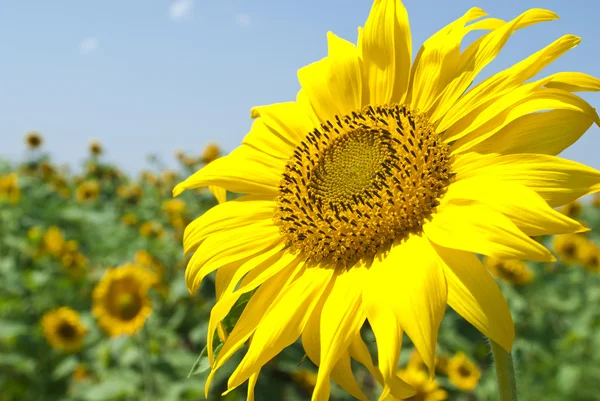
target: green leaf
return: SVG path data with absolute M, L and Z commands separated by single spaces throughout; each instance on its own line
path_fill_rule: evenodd
M 210 369 L 210 364 L 208 360 L 208 356 L 206 355 L 207 347 L 205 346 L 194 363 L 187 377 L 191 377 L 193 375 L 200 374 Z
M 55 380 L 59 380 L 71 375 L 76 366 L 77 366 L 78 362 L 77 357 L 71 356 L 65 359 L 60 363 L 56 367 L 52 373 L 52 378 Z

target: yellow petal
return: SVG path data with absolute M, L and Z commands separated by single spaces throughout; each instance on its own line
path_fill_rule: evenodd
M 460 45 L 464 36 L 467 32 L 464 28 L 465 24 L 486 15 L 484 11 L 478 8 L 472 8 L 460 18 L 443 28 L 424 42 L 417 55 L 411 71 L 410 84 L 408 103 L 423 112 L 427 111 L 434 105 L 436 100 L 451 80 L 455 72 L 456 62 L 460 54 Z
M 475 176 L 452 183 L 444 197 L 444 201 L 449 201 L 453 199 L 461 199 L 474 200 L 488 206 L 507 217 L 522 231 L 529 236 L 535 236 L 572 233 L 586 231 L 588 230 L 578 222 L 553 209 L 534 191 L 520 184 L 498 180 L 492 180 L 487 177 Z
M 210 163 L 176 186 L 173 190 L 173 195 L 177 196 L 185 190 L 213 185 L 222 187 L 231 192 L 256 195 L 267 195 L 276 196 L 278 192 L 278 186 L 281 180 L 281 176 L 286 164 L 285 160 L 271 157 L 265 153 L 259 151 L 246 145 L 242 145 L 234 150 L 231 154 L 217 159 Z
M 508 353 L 511 349 L 514 339 L 514 326 L 508 305 L 502 293 L 494 280 L 486 269 L 474 254 L 467 252 L 450 249 L 434 245 L 435 249 L 443 263 L 448 286 L 448 303 L 454 310 L 477 328 L 483 334 L 503 347 Z
M 212 185 L 208 186 L 208 188 L 212 195 L 217 199 L 218 203 L 223 203 L 227 201 L 227 192 L 225 188 L 220 187 Z
M 306 268 L 296 280 L 284 289 L 263 314 L 262 318 L 253 335 L 249 350 L 228 380 L 228 390 L 235 388 L 241 384 L 284 348 L 290 345 L 298 339 L 321 296 L 327 289 L 332 279 L 333 269 Z
M 296 146 L 299 141 L 294 137 L 289 137 L 286 132 L 279 132 L 267 126 L 264 118 L 259 118 L 253 121 L 251 129 L 242 140 L 242 144 L 250 147 L 262 153 L 268 154 L 271 157 L 285 161 L 291 157 Z
M 215 234 L 207 238 L 198 248 L 189 262 L 185 274 L 186 283 L 191 293 L 195 292 L 199 287 L 203 279 L 211 272 L 230 263 L 243 259 L 268 249 L 283 242 L 278 227 L 272 224 L 257 222 L 246 226 Z
M 362 295 L 361 284 L 364 280 L 366 270 L 363 266 L 337 272 L 334 276 L 330 292 L 326 296 L 321 313 L 320 326 L 320 361 L 316 384 L 311 401 L 329 401 L 330 389 L 330 374 L 342 356 L 348 349 L 354 337 L 355 333 L 359 332 L 365 320 L 365 315 L 361 300 Z M 359 399 L 367 399 L 358 388 L 358 394 L 362 395 Z
M 223 345 L 215 359 L 213 359 L 212 346 L 207 346 L 208 354 L 208 358 L 211 363 L 212 369 L 207 379 L 205 387 L 205 396 L 208 397 L 208 391 L 211 383 L 218 369 L 222 367 L 231 357 L 236 352 L 241 348 L 256 329 L 265 311 L 279 296 L 295 278 L 297 273 L 301 271 L 303 267 L 296 265 L 283 270 L 258 288 L 250 299 L 236 324 Z M 211 337 L 215 335 L 206 338 L 212 343 Z
M 260 117 L 267 127 L 285 137 L 293 144 L 297 144 L 304 139 L 307 134 L 315 128 L 314 123 L 307 114 L 305 108 L 297 102 L 285 102 L 268 105 L 253 107 L 251 111 L 251 117 L 254 118 Z
M 439 259 L 428 240 L 423 236 L 411 235 L 405 242 L 395 244 L 385 257 L 377 270 L 381 304 L 388 303 L 394 311 L 403 331 L 409 336 L 425 363 L 429 368 L 430 374 L 434 374 L 434 361 L 438 330 L 446 308 L 447 293 L 446 282 Z
M 492 179 L 514 182 L 528 187 L 536 192 L 552 207 L 557 207 L 571 202 L 585 195 L 600 191 L 600 171 L 594 169 L 585 165 L 554 156 L 534 154 L 486 155 L 480 155 L 473 153 L 468 153 L 455 158 L 454 171 L 458 180 L 478 175 Z
M 184 253 L 187 254 L 194 251 L 205 239 L 214 234 L 245 226 L 257 222 L 271 220 L 276 210 L 276 203 L 272 200 L 264 197 L 250 196 L 244 196 L 234 200 L 220 204 L 208 210 L 201 216 L 190 223 L 186 228 L 184 232 Z
M 551 76 L 552 80 L 546 84 L 546 87 L 564 90 L 571 92 L 592 91 L 600 91 L 600 79 L 599 79 L 587 74 L 579 72 L 559 72 Z
M 462 250 L 505 259 L 523 259 L 548 262 L 556 260 L 551 253 L 540 244 L 523 233 L 510 219 L 486 205 L 471 201 L 458 202 L 456 199 L 448 202 L 442 202 L 432 220 L 423 226 L 424 232 L 431 241 L 439 245 L 449 248 Z
M 493 75 L 474 87 L 461 97 L 453 104 L 449 104 L 447 109 L 439 107 L 432 117 L 432 121 L 440 120 L 437 127 L 437 132 L 444 132 L 461 119 L 479 107 L 495 98 L 500 97 L 540 72 L 543 68 L 580 43 L 581 38 L 573 35 L 565 35 L 549 45 L 509 68 Z
M 365 99 L 365 103 L 376 105 L 395 103 L 402 103 L 407 90 L 412 54 L 411 36 L 408 16 L 405 8 L 399 0 L 375 0 L 358 42 L 363 61 L 365 75 L 368 81 L 369 93 L 369 99 Z
M 356 46 L 338 37 L 332 33 L 328 31 L 328 57 L 304 67 L 298 71 L 298 78 L 303 91 L 308 98 L 316 114 L 321 121 L 331 120 L 336 115 L 342 116 L 362 108 L 362 95 L 363 89 L 361 77 L 361 62 Z
M 446 86 L 439 102 L 439 106 L 435 117 L 438 118 L 446 114 L 451 106 L 459 99 L 472 83 L 479 72 L 495 58 L 503 47 L 513 32 L 518 29 L 537 23 L 551 20 L 559 18 L 555 14 L 550 11 L 541 9 L 532 9 L 525 12 L 516 18 L 484 36 L 468 47 L 460 56 L 456 71 L 457 71 L 456 77 Z
M 599 120 L 596 112 L 586 101 L 575 95 L 559 89 L 553 89 L 543 88 L 527 93 L 531 83 L 516 89 L 510 94 L 502 97 L 480 112 L 468 129 L 454 135 L 455 127 L 460 127 L 461 123 L 457 124 L 448 131 L 448 135 L 454 140 L 460 138 L 453 146 L 453 153 L 461 153 L 491 137 L 497 132 L 513 121 L 523 116 L 540 111 L 555 109 L 573 110 L 587 115 L 590 119 Z
M 531 153 L 557 155 L 577 141 L 590 127 L 594 122 L 592 116 L 576 110 L 565 110 L 558 109 L 546 112 L 529 114 L 520 117 L 505 126 L 488 139 L 470 147 L 470 152 L 507 154 L 516 153 Z
M 255 387 L 260 371 L 259 369 L 259 371 L 250 376 L 248 386 L 247 397 L 246 401 L 254 401 L 254 391 Z

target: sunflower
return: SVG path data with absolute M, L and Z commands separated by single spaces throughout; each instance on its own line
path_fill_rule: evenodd
M 574 234 L 567 234 L 563 235 L 558 235 L 553 238 L 553 248 L 559 257 L 561 261 L 565 263 L 570 264 L 578 263 L 578 259 L 577 256 L 581 247 L 585 242 L 585 238 L 580 235 Z
M 102 146 L 99 141 L 95 140 L 92 140 L 89 145 L 89 150 L 92 155 L 97 156 L 103 153 L 103 150 Z
M 39 148 L 42 144 L 43 142 L 43 138 L 38 132 L 32 131 L 27 133 L 25 137 L 25 141 L 29 149 L 35 149 Z
M 200 159 L 203 163 L 207 164 L 215 160 L 221 156 L 221 150 L 219 146 L 217 144 L 211 143 L 206 146 L 203 151 L 202 155 Z
M 42 236 L 42 242 L 43 250 L 52 256 L 58 257 L 62 254 L 65 243 L 65 239 L 61 230 L 56 226 L 50 226 Z
M 256 107 L 250 112 L 255 121 L 240 147 L 202 168 L 174 189 L 174 196 L 186 190 L 213 185 L 244 196 L 215 206 L 187 227 L 184 242 L 185 253 L 195 252 L 186 269 L 188 290 L 196 292 L 205 276 L 216 269 L 217 299 L 209 321 L 208 352 L 212 364 L 205 391 L 219 368 L 248 341 L 250 347 L 228 381 L 228 392 L 249 379 L 249 398 L 263 364 L 300 337 L 308 357 L 319 366 L 313 400 L 328 399 L 330 377 L 358 399 L 365 399 L 351 372 L 350 357 L 366 366 L 383 385 L 383 396 L 389 393 L 398 398 L 407 396 L 405 383 L 396 378 L 396 370 L 403 332 L 411 339 L 432 374 L 438 330 L 447 304 L 507 351 L 513 346 L 514 330 L 509 308 L 497 285 L 475 254 L 508 259 L 555 260 L 551 253 L 531 236 L 584 231 L 584 226 L 553 209 L 600 189 L 600 171 L 556 156 L 600 120 L 593 107 L 571 92 L 600 89 L 600 80 L 580 72 L 559 73 L 529 82 L 548 64 L 579 43 L 580 37 L 565 35 L 519 63 L 470 87 L 481 70 L 492 61 L 516 30 L 558 17 L 548 10 L 532 9 L 507 22 L 495 18 L 479 19 L 487 14 L 475 7 L 425 41 L 411 66 L 412 46 L 406 9 L 398 0 L 376 0 L 355 45 L 328 32 L 328 56 L 297 71 L 301 89 L 295 101 Z M 255 290 L 243 313 L 213 361 L 213 333 L 241 295 Z M 358 331 L 368 319 L 378 344 L 378 367 L 374 367 Z M 485 34 L 461 51 L 462 38 L 472 30 L 483 30 Z
M 61 307 L 56 310 L 48 312 L 42 317 L 41 323 L 44 334 L 47 340 L 51 346 L 59 350 L 67 352 L 75 352 L 81 349 L 84 338 L 87 333 L 86 327 L 82 325 L 78 313 L 73 309 L 66 307 Z
M 481 372 L 477 365 L 472 361 L 462 352 L 458 352 L 448 361 L 448 375 L 450 382 L 463 391 L 472 391 L 477 385 L 481 376 Z
M 134 264 L 126 264 L 117 268 L 108 269 L 101 281 L 96 286 L 93 292 L 93 303 L 92 312 L 98 320 L 99 324 L 109 336 L 132 335 L 144 326 L 145 321 L 152 311 L 151 302 L 147 291 L 158 282 L 155 274 L 141 266 Z
M 124 215 L 123 215 L 121 219 L 121 223 L 128 226 L 134 226 L 136 223 L 137 225 L 138 220 L 137 216 L 133 213 L 128 213 Z
M 580 215 L 582 207 L 581 203 L 577 200 L 574 201 L 569 203 L 561 208 L 562 213 L 572 218 L 576 218 Z
M 142 237 L 149 238 L 158 238 L 162 236 L 164 232 L 163 226 L 159 222 L 149 221 L 140 225 L 139 232 Z
M 431 379 L 425 371 L 413 368 L 406 368 L 408 369 L 403 369 L 398 372 L 399 376 L 408 383 L 415 389 L 416 394 L 404 399 L 408 401 L 439 401 L 446 400 L 448 396 L 447 392 L 445 390 L 441 389 L 439 384 L 436 379 Z M 390 401 L 395 401 L 398 399 L 392 396 Z
M 133 184 L 129 185 L 120 185 L 117 189 L 117 193 L 121 199 L 130 204 L 134 205 L 138 203 L 141 198 L 143 194 L 142 187 L 138 184 Z
M 586 269 L 591 272 L 600 272 L 600 248 L 595 244 L 588 241 L 584 241 L 581 245 L 578 250 L 577 258 Z
M 19 203 L 21 195 L 20 188 L 18 184 L 18 179 L 16 173 L 11 173 L 0 177 L 0 199 L 4 199 L 10 203 L 15 204 Z
M 81 183 L 76 190 L 76 194 L 75 195 L 78 202 L 83 203 L 96 200 L 98 198 L 100 191 L 100 186 L 96 180 L 86 180 Z
M 448 372 L 449 356 L 446 354 L 440 354 L 442 355 L 437 355 L 435 358 L 435 369 L 436 373 L 439 373 L 447 376 Z
M 517 260 L 505 260 L 496 258 L 488 257 L 485 262 L 486 265 L 493 275 L 503 280 L 516 285 L 524 285 L 530 283 L 534 277 L 534 273 L 523 261 Z
M 600 193 L 595 193 L 592 199 L 592 205 L 597 208 L 600 208 Z

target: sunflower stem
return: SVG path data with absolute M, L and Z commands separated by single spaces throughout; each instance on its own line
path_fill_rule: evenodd
M 490 344 L 494 360 L 499 392 L 499 401 L 517 401 L 517 396 L 515 372 L 514 370 L 513 361 L 511 353 L 507 352 L 499 345 L 490 339 Z
M 140 331 L 138 337 L 138 343 L 140 347 L 141 355 L 141 363 L 143 372 L 144 384 L 144 400 L 149 401 L 153 398 L 153 375 L 152 368 L 150 360 L 148 353 L 148 334 L 144 325 Z

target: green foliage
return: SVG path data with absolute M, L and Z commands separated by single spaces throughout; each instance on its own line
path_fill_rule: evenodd
M 215 300 L 213 276 L 209 276 L 198 294 L 188 294 L 184 278 L 185 260 L 182 249 L 182 226 L 217 203 L 209 192 L 189 191 L 182 195 L 187 209 L 177 214 L 163 211 L 173 185 L 189 174 L 190 170 L 171 176 L 156 174 L 134 179 L 92 157 L 80 177 L 58 170 L 44 154 L 17 166 L 0 163 L 0 176 L 16 169 L 19 175 L 20 200 L 16 205 L 0 199 L 0 401 L 23 401 L 198 400 L 204 398 L 204 386 L 210 367 L 206 351 L 207 322 Z M 521 400 L 564 400 L 583 401 L 598 399 L 594 388 L 600 376 L 600 276 L 579 266 L 558 262 L 550 264 L 529 264 L 536 276 L 530 284 L 520 286 L 499 282 L 511 306 L 517 334 L 514 350 Z M 160 268 L 161 284 L 151 292 L 152 313 L 141 331 L 130 337 L 109 338 L 102 330 L 92 312 L 92 291 L 107 269 L 132 261 L 140 249 L 149 252 Z M 497 400 L 494 371 L 485 338 L 449 308 L 439 336 L 439 353 L 453 354 L 461 350 L 475 361 L 483 373 L 479 384 L 473 392 L 461 391 L 440 373 L 437 378 L 451 400 Z M 256 400 L 305 400 L 310 398 L 310 386 L 300 379 L 299 371 L 317 372 L 297 342 L 264 367 L 256 387 Z M 88 330 L 82 349 L 74 353 L 65 353 L 52 348 L 44 336 L 39 320 L 47 311 L 65 305 L 77 311 Z M 86 258 L 85 268 L 69 271 L 62 259 L 43 252 L 43 234 L 52 226 L 58 227 L 66 240 L 77 240 L 79 253 Z M 222 397 L 229 375 L 240 360 L 243 350 L 217 372 L 208 399 L 243 400 L 247 394 L 243 386 Z M 97 199 L 81 202 L 76 197 L 77 187 L 88 179 L 101 183 Z M 231 331 L 251 295 L 241 297 L 223 323 L 226 333 Z M 380 387 L 358 366 L 355 375 L 369 396 L 375 399 Z M 586 205 L 580 218 L 590 227 L 600 230 L 600 209 Z M 140 235 L 140 226 L 147 221 L 164 228 L 162 235 L 146 237 Z M 331 400 L 350 400 L 350 396 L 334 385 Z M 140 185 L 140 196 L 123 195 L 123 186 Z M 406 365 L 412 345 L 406 339 L 400 365 Z M 363 336 L 376 356 L 373 334 L 366 328 Z M 135 216 L 137 222 L 131 225 L 122 221 L 126 215 Z M 219 337 L 215 336 L 215 355 L 223 344 Z M 588 238 L 598 243 L 597 231 L 592 231 Z M 552 238 L 542 238 L 545 245 L 551 247 Z

